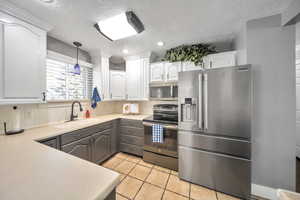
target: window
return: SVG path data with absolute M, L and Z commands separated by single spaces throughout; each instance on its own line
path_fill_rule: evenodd
M 47 59 L 47 100 L 65 100 L 86 99 L 90 99 L 92 91 L 93 82 L 93 72 L 92 68 L 83 66 L 81 64 L 81 74 L 79 75 L 72 73 L 73 67 L 74 65 L 51 59 Z

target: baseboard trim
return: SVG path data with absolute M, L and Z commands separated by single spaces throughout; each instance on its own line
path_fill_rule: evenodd
M 254 195 L 260 197 L 267 198 L 265 199 L 275 200 L 277 199 L 276 190 L 276 189 L 270 187 L 254 184 L 252 184 L 251 187 L 252 187 L 251 191 L 252 195 Z

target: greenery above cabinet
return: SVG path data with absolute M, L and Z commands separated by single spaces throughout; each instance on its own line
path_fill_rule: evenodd
M 187 45 L 183 45 L 167 50 L 163 59 L 163 61 L 176 62 L 192 62 L 196 65 L 199 65 L 203 63 L 203 58 L 208 55 L 211 54 L 216 53 L 215 47 L 209 44 L 203 44 L 199 44 Z

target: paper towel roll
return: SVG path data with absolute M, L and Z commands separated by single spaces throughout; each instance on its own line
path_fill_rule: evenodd
M 18 107 L 14 107 L 12 113 L 12 120 L 11 125 L 12 130 L 17 130 L 21 129 L 21 113 L 19 108 Z

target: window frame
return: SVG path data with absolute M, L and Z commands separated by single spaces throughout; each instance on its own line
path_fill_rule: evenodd
M 65 63 L 67 64 L 71 63 L 75 63 L 77 62 L 75 58 L 70 57 L 53 51 L 47 50 L 47 55 L 46 59 L 51 59 L 52 60 Z M 64 103 L 72 102 L 76 100 L 78 100 L 82 102 L 87 102 L 91 100 L 88 98 L 84 98 L 86 99 L 74 99 L 56 100 L 46 100 L 47 103 Z M 93 70 L 94 66 L 92 63 L 89 63 L 82 60 L 78 60 L 79 65 L 81 65 L 85 67 L 90 68 Z M 46 91 L 47 89 L 47 71 L 45 75 L 46 77 Z M 46 69 L 47 67 L 47 60 L 45 61 Z M 94 85 L 94 83 L 91 84 Z

